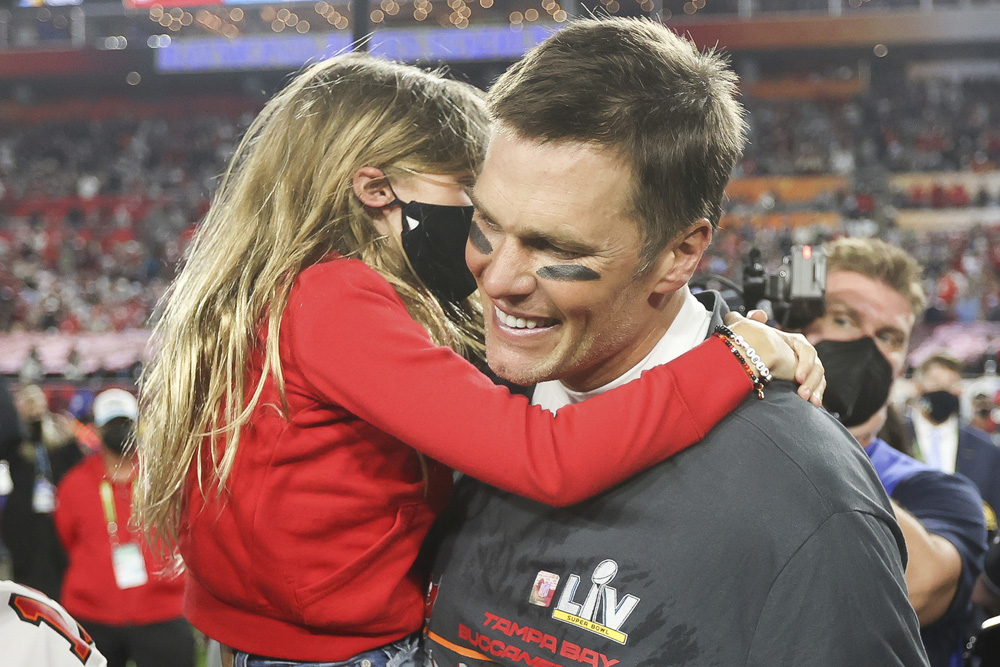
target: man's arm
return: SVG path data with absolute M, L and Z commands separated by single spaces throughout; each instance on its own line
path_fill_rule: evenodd
M 917 613 L 921 626 L 928 625 L 940 619 L 947 611 L 957 592 L 962 571 L 962 560 L 956 547 L 943 537 L 929 533 L 914 516 L 893 501 L 892 505 L 905 539 L 909 560 L 905 575 L 910 601 Z
M 774 583 L 760 615 L 745 667 L 772 667 L 776 665 L 795 665 L 799 667 L 856 667 L 860 665 L 884 667 L 915 667 L 928 664 L 920 638 L 917 618 L 907 598 L 900 556 L 888 520 L 859 512 L 847 512 L 834 515 L 815 531 L 788 562 Z
M 973 603 L 983 608 L 991 614 L 1000 614 L 1000 542 L 995 539 L 990 546 L 984 559 L 984 566 L 981 574 L 975 585 L 972 598 Z
M 892 504 L 905 540 L 909 557 L 905 575 L 910 599 L 923 627 L 939 620 L 952 610 L 963 609 L 967 606 L 974 581 L 980 570 L 985 545 L 986 533 L 982 502 L 973 484 L 964 478 L 935 471 L 926 471 L 900 482 L 893 491 Z

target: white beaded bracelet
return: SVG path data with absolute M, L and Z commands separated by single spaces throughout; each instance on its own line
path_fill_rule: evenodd
M 740 335 L 736 334 L 733 338 L 734 342 L 744 349 L 750 362 L 757 370 L 759 375 L 764 382 L 771 382 L 773 378 L 770 371 L 761 359 L 759 355 L 753 347 Z

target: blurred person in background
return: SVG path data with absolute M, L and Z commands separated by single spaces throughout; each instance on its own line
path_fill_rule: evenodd
M 194 641 L 191 627 L 182 616 L 183 579 L 164 573 L 164 563 L 158 561 L 135 527 L 131 514 L 133 487 L 137 461 L 133 444 L 138 407 L 134 395 L 122 389 L 109 389 L 95 396 L 93 407 L 94 420 L 102 443 L 100 452 L 87 458 L 68 472 L 58 487 L 55 525 L 69 560 L 61 596 L 62 605 L 86 627 L 111 667 L 125 667 L 127 662 L 134 661 L 136 667 L 194 667 Z
M 830 376 L 824 404 L 838 417 L 868 454 L 889 496 L 905 539 L 909 559 L 905 573 L 909 597 L 921 623 L 921 635 L 932 667 L 954 667 L 961 664 L 962 647 L 972 619 L 971 592 L 981 567 L 987 537 L 983 503 L 975 486 L 965 478 L 945 473 L 897 451 L 876 435 L 886 422 L 890 390 L 894 380 L 902 376 L 913 324 L 926 305 L 917 262 L 904 251 L 876 239 L 842 239 L 827 244 L 826 313 L 803 330 L 807 337 L 816 347 Z
M 977 428 L 993 436 L 997 431 L 997 423 L 996 419 L 997 411 L 997 406 L 995 398 L 995 392 L 985 391 L 978 390 L 972 395 L 971 400 L 972 415 L 969 422 L 972 427 Z
M 70 420 L 49 410 L 47 397 L 38 385 L 28 385 L 17 390 L 15 399 L 23 430 L 21 438 L 6 440 L 0 458 L 8 462 L 12 484 L 12 490 L 4 506 L 0 524 L 0 537 L 10 551 L 13 581 L 36 589 L 55 599 L 59 599 L 66 558 L 55 532 L 52 515 L 56 505 L 55 487 L 69 469 L 84 457 L 73 435 Z
M 996 509 L 1000 507 L 1000 452 L 987 433 L 969 424 L 960 414 L 960 399 L 962 392 L 960 361 L 944 354 L 936 354 L 929 357 L 918 366 L 913 376 L 916 399 L 904 423 L 913 444 L 916 457 L 935 468 L 950 473 L 959 473 L 973 482 L 977 487 L 983 500 L 989 529 L 996 530 Z
M 88 388 L 82 387 L 76 389 L 70 398 L 67 408 L 67 413 L 73 420 L 74 436 L 85 453 L 95 453 L 101 451 L 101 439 L 93 421 L 92 409 L 94 397 L 94 392 Z
M 45 373 L 43 364 L 41 360 L 39 351 L 36 347 L 32 347 L 23 362 L 19 371 L 19 380 L 22 385 L 29 385 L 41 382 L 44 378 Z
M 268 103 L 239 146 L 183 269 L 171 288 L 158 329 L 159 352 L 142 380 L 137 504 L 144 525 L 182 555 L 187 573 L 185 614 L 202 632 L 224 644 L 224 659 L 242 667 L 332 661 L 378 667 L 419 665 L 425 571 L 416 558 L 428 529 L 449 495 L 452 467 L 506 489 L 554 504 L 569 504 L 600 491 L 693 442 L 748 394 L 752 384 L 737 358 L 717 339 L 675 362 L 558 419 L 494 384 L 456 352 L 477 359 L 482 350 L 482 314 L 471 295 L 476 285 L 464 262 L 472 211 L 467 191 L 480 167 L 488 125 L 478 90 L 408 66 L 352 54 L 313 64 Z M 812 350 L 793 340 L 795 352 L 765 326 L 741 324 L 779 375 L 809 380 L 801 391 L 821 395 L 821 369 L 812 365 Z M 696 397 L 703 408 L 696 416 L 683 405 Z M 706 377 L 712 377 L 711 401 L 704 401 Z M 689 381 L 681 382 L 677 368 L 688 368 Z
M 13 396 L 10 391 L 6 378 L 0 374 L 0 456 L 5 452 L 14 450 L 21 441 L 23 432 Z M 8 495 L 12 492 L 13 486 L 9 463 L 6 459 L 0 457 L 0 519 L 2 519 L 2 511 Z M 9 552 L 0 538 L 0 579 L 9 579 L 11 566 Z

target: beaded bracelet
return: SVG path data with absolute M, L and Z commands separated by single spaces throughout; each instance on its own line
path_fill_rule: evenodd
M 742 337 L 735 334 L 727 327 L 719 325 L 712 334 L 721 340 L 735 357 L 750 379 L 759 399 L 764 399 L 763 389 L 772 379 L 769 371 L 755 351 Z M 742 341 L 739 347 L 748 348 L 747 356 L 758 360 L 754 365 L 757 372 L 749 365 L 747 361 L 737 348 L 734 342 L 737 338 Z
M 771 382 L 773 378 L 769 369 L 764 363 L 754 348 L 740 335 L 734 333 L 731 329 L 724 325 L 718 325 L 715 331 L 721 333 L 729 338 L 737 345 L 743 348 L 752 365 L 756 368 L 760 377 L 765 385 Z
M 723 342 L 743 368 L 751 382 L 758 397 L 761 401 L 764 397 L 763 391 L 764 385 L 761 379 L 748 364 L 739 351 L 729 339 L 723 334 L 716 332 L 712 334 Z

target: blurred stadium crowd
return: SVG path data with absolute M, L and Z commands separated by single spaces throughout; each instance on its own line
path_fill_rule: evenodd
M 739 280 L 743 258 L 752 246 L 777 263 L 795 243 L 815 243 L 842 235 L 878 235 L 909 250 L 926 266 L 926 288 L 932 299 L 924 323 L 1000 321 L 1000 233 L 976 217 L 1000 212 L 1000 181 L 987 179 L 977 186 L 947 181 L 950 174 L 995 175 L 1000 158 L 1000 93 L 994 85 L 937 82 L 909 84 L 844 100 L 772 100 L 747 97 L 752 141 L 730 188 L 729 212 L 702 269 Z M 0 127 L 0 332 L 117 333 L 146 327 L 197 224 L 206 211 L 216 180 L 250 116 L 234 112 L 227 115 L 139 116 L 49 121 Z M 968 210 L 964 225 L 899 226 L 900 213 L 911 210 Z M 830 178 L 804 196 L 785 198 L 773 189 L 774 178 Z M 906 182 L 895 175 L 921 173 L 926 177 Z M 754 188 L 740 190 L 740 183 L 758 183 Z

